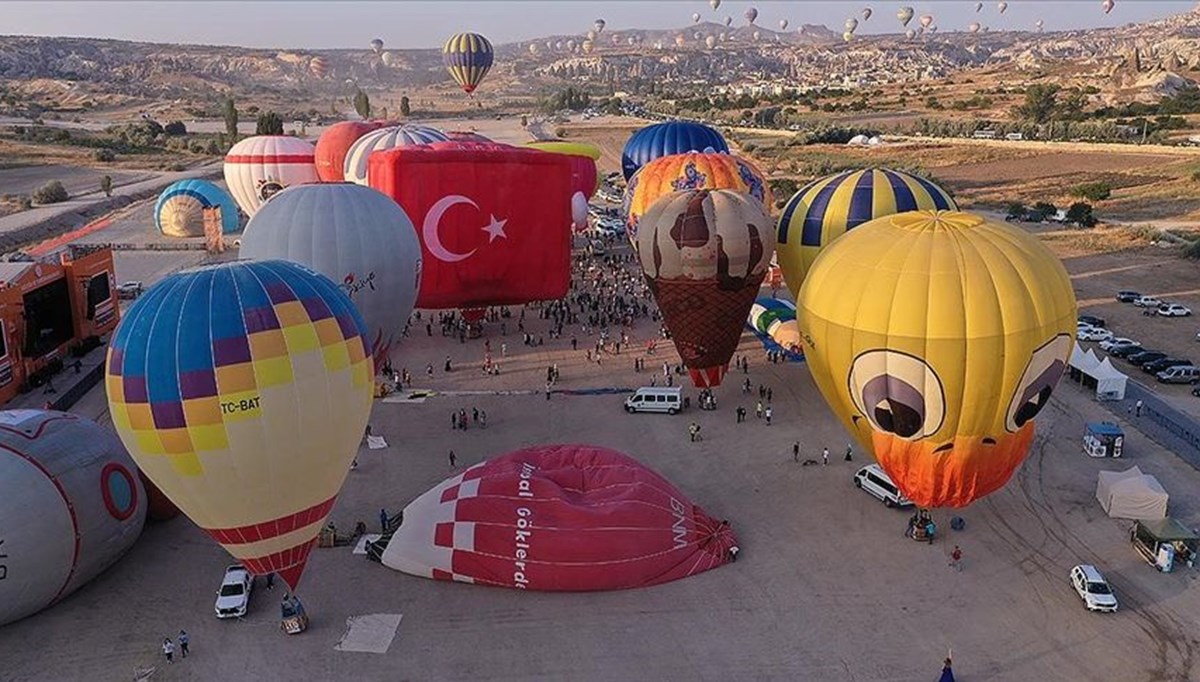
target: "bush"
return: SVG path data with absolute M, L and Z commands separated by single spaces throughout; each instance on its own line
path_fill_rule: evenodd
M 1069 207 L 1066 216 L 1066 221 L 1084 227 L 1092 227 L 1097 224 L 1097 220 L 1093 214 L 1093 208 L 1090 204 L 1083 202 L 1076 202 Z
M 32 201 L 30 197 L 22 195 L 22 196 L 17 197 L 16 202 L 17 206 L 22 210 L 29 210 L 32 206 Z
M 1093 182 L 1075 186 L 1070 190 L 1070 194 L 1076 197 L 1088 199 L 1092 201 L 1101 201 L 1107 199 L 1111 196 L 1111 186 L 1105 182 Z
M 32 197 L 33 201 L 39 204 L 52 204 L 66 201 L 70 198 L 67 191 L 60 181 L 54 180 L 46 183 L 34 191 Z
M 1185 247 L 1184 253 L 1187 258 L 1200 260 L 1200 240 L 1195 240 Z
M 1200 182 L 1200 170 L 1197 170 L 1192 172 L 1191 176 L 1191 180 Z
M 1025 218 L 1028 211 L 1022 203 L 1014 202 L 1007 205 L 1007 216 L 1011 219 L 1021 220 Z
M 93 155 L 94 159 L 99 162 L 112 162 L 116 160 L 116 154 L 111 149 L 102 148 L 94 150 Z
M 1044 220 L 1056 214 L 1058 210 L 1054 204 L 1046 202 L 1038 202 L 1033 205 L 1031 213 L 1037 214 L 1043 220 Z
M 168 123 L 164 127 L 164 133 L 169 136 L 180 136 L 188 134 L 185 124 L 181 121 L 173 121 Z
M 555 136 L 564 140 L 567 136 L 567 130 L 563 127 L 558 127 L 555 131 Z

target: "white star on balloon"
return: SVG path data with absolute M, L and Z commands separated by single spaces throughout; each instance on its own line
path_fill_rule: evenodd
M 504 231 L 504 227 L 508 220 L 498 220 L 495 216 L 490 214 L 490 221 L 488 225 L 480 228 L 489 234 L 489 244 L 501 237 L 507 238 L 507 235 Z

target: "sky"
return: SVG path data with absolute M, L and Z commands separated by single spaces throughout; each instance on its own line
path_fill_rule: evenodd
M 1100 0 L 1009 0 L 1006 14 L 999 15 L 996 0 L 989 0 L 977 15 L 974 0 L 888 0 L 755 2 L 724 0 L 715 12 L 706 0 L 610 1 L 571 0 L 524 2 L 514 0 L 415 2 L 364 2 L 329 0 L 251 2 L 142 0 L 135 2 L 75 1 L 69 2 L 0 0 L 0 34 L 111 38 L 151 42 L 216 44 L 271 48 L 359 48 L 377 36 L 395 49 L 439 47 L 446 36 L 459 31 L 479 31 L 498 43 L 516 42 L 545 36 L 587 33 L 596 18 L 605 18 L 610 33 L 624 28 L 677 29 L 691 24 L 691 14 L 698 11 L 705 20 L 721 22 L 730 15 L 737 26 L 746 24 L 742 14 L 751 5 L 759 10 L 758 26 L 776 29 L 781 19 L 788 19 L 791 31 L 803 23 L 824 24 L 838 31 L 848 16 L 860 18 L 858 33 L 898 32 L 901 27 L 894 14 L 901 5 L 912 6 L 917 16 L 931 14 L 942 31 L 961 30 L 974 20 L 994 30 L 1014 29 L 1029 30 L 1041 18 L 1047 31 L 1120 25 L 1156 19 L 1193 9 L 1196 0 L 1118 0 L 1112 13 L 1104 15 Z M 869 21 L 861 21 L 860 11 L 869 5 L 875 12 Z

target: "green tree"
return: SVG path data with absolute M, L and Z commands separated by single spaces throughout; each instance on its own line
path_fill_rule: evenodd
M 256 123 L 256 135 L 284 135 L 282 116 L 272 111 L 267 111 L 259 114 Z
M 1078 185 L 1072 188 L 1070 192 L 1072 196 L 1088 199 L 1092 201 L 1101 201 L 1107 199 L 1111 196 L 1111 186 L 1105 182 L 1094 182 Z
M 370 120 L 371 108 L 369 96 L 359 88 L 354 96 L 353 103 L 354 108 L 361 118 L 365 120 Z
M 60 181 L 53 180 L 46 183 L 34 191 L 32 195 L 33 201 L 39 204 L 50 204 L 63 202 L 69 200 L 69 194 Z
M 181 121 L 170 121 L 164 127 L 164 131 L 167 136 L 179 136 L 186 135 L 187 133 L 186 125 Z
M 1066 221 L 1084 227 L 1092 227 L 1097 224 L 1097 220 L 1093 214 L 1093 207 L 1089 204 L 1085 202 L 1076 202 L 1071 205 L 1066 214 Z
M 1037 202 L 1033 205 L 1031 213 L 1038 215 L 1041 220 L 1044 220 L 1056 214 L 1058 210 L 1054 204 L 1047 202 Z
M 231 144 L 237 141 L 238 137 L 238 126 L 239 118 L 235 103 L 232 97 L 226 99 L 224 106 L 223 115 L 225 126 L 225 133 Z
M 113 189 L 113 181 L 110 175 L 103 175 L 100 181 L 100 187 L 106 197 L 111 197 Z
M 1021 202 L 1013 202 L 1008 204 L 1007 209 L 1007 218 L 1014 220 L 1022 220 L 1025 218 L 1028 211 L 1026 207 Z
M 402 96 L 400 100 L 400 113 L 402 117 L 406 118 L 411 116 L 411 110 L 410 101 L 407 96 Z
M 1019 118 L 1040 124 L 1050 121 L 1058 110 L 1057 94 L 1062 87 L 1055 84 L 1033 84 L 1026 89 L 1024 103 L 1015 108 L 1015 112 Z

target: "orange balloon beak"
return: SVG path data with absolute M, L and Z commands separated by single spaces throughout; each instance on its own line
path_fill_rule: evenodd
M 1029 422 L 1015 433 L 1003 433 L 997 436 L 959 436 L 950 441 L 919 440 L 907 441 L 888 433 L 871 430 L 871 439 L 876 459 L 904 494 L 921 508 L 946 507 L 962 507 L 1003 487 L 1025 458 L 1034 435 L 1033 423 Z

